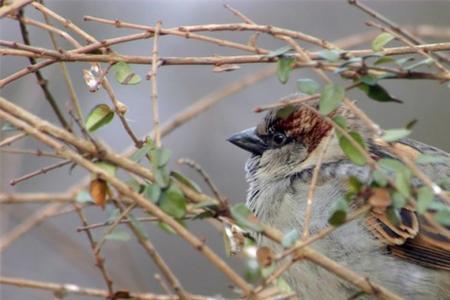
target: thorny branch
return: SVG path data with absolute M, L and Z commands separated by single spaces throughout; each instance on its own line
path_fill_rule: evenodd
M 274 67 L 268 67 L 206 96 L 176 115 L 167 123 L 160 126 L 158 107 L 157 70 L 161 67 L 173 65 L 239 65 L 251 63 L 277 63 L 283 55 L 270 55 L 271 51 L 257 46 L 255 42 L 245 44 L 200 34 L 204 32 L 243 31 L 271 36 L 284 42 L 295 51 L 289 55 L 295 58 L 295 68 L 312 68 L 325 83 L 332 83 L 326 72 L 335 72 L 341 67 L 340 63 L 324 60 L 322 52 L 307 48 L 306 44 L 328 50 L 339 50 L 339 58 L 345 60 L 373 55 L 373 49 L 353 50 L 342 49 L 373 39 L 373 35 L 352 36 L 334 43 L 300 32 L 274 26 L 257 24 L 238 10 L 227 5 L 225 6 L 244 23 L 194 25 L 163 28 L 158 21 L 155 27 L 89 16 L 85 16 L 84 20 L 113 26 L 138 30 L 143 32 L 103 40 L 99 40 L 39 2 L 20 0 L 0 7 L 0 17 L 6 16 L 19 22 L 24 44 L 14 41 L 0 41 L 0 55 L 27 57 L 32 64 L 0 80 L 0 89 L 30 73 L 35 74 L 47 100 L 64 129 L 58 127 L 36 116 L 5 99 L 0 97 L 0 119 L 8 121 L 21 132 L 0 141 L 0 147 L 10 144 L 26 136 L 30 136 L 52 148 L 56 154 L 47 153 L 66 160 L 16 179 L 12 183 L 24 181 L 70 162 L 84 168 L 114 188 L 119 195 L 116 204 L 122 213 L 112 222 L 90 224 L 85 220 L 84 207 L 76 203 L 75 192 L 56 194 L 0 194 L 0 205 L 19 203 L 50 203 L 0 239 L 0 252 L 34 227 L 51 217 L 74 211 L 65 204 L 72 203 L 82 222 L 81 230 L 86 232 L 98 266 L 107 285 L 107 290 L 88 289 L 74 285 L 65 285 L 14 278 L 0 277 L 0 283 L 52 291 L 59 295 L 70 293 L 90 296 L 114 298 L 121 294 L 138 299 L 207 299 L 188 293 L 149 240 L 129 217 L 131 210 L 136 207 L 149 213 L 151 217 L 134 219 L 140 221 L 158 221 L 166 224 L 217 267 L 247 297 L 256 298 L 291 266 L 303 259 L 309 260 L 357 286 L 366 293 L 385 299 L 400 299 L 397 295 L 340 265 L 314 250 L 309 245 L 333 231 L 335 227 L 326 227 L 311 236 L 308 227 L 312 211 L 314 190 L 320 170 L 321 158 L 317 162 L 307 199 L 308 205 L 303 238 L 275 257 L 277 261 L 290 258 L 257 286 L 251 286 L 198 237 L 178 222 L 196 217 L 190 214 L 178 220 L 132 189 L 126 183 L 97 166 L 94 161 L 106 161 L 143 181 L 156 182 L 157 173 L 103 146 L 88 134 L 88 139 L 77 136 L 71 129 L 39 70 L 55 63 L 60 62 L 77 121 L 83 123 L 83 117 L 75 90 L 64 62 L 108 63 L 109 67 L 102 73 L 97 84 L 105 89 L 124 128 L 136 148 L 143 148 L 143 143 L 132 130 L 125 118 L 126 109 L 116 96 L 107 77 L 109 69 L 113 64 L 120 62 L 152 65 L 150 70 L 153 129 L 149 136 L 154 136 L 156 146 L 161 147 L 161 138 L 213 106 L 223 99 L 275 73 Z M 113 281 L 105 268 L 103 258 L 99 254 L 105 241 L 105 236 L 122 223 L 127 224 L 177 296 L 132 293 L 113 290 Z M 346 90 L 357 87 L 362 74 L 377 75 L 388 73 L 394 78 L 427 79 L 443 82 L 450 80 L 449 72 L 439 61 L 448 63 L 448 58 L 436 52 L 450 50 L 450 42 L 426 44 L 411 33 L 448 37 L 448 31 L 422 27 L 404 29 L 358 1 L 350 0 L 351 3 L 383 24 L 368 23 L 373 26 L 396 37 L 406 45 L 402 47 L 385 47 L 377 54 L 384 57 L 418 53 L 428 58 L 439 71 L 425 72 L 369 65 L 364 62 L 350 64 L 347 70 L 339 74 L 344 78 L 356 80 Z M 158 52 L 163 36 L 174 36 L 250 52 L 246 55 L 187 57 L 162 57 Z M 215 199 L 180 181 L 174 183 L 189 200 L 188 205 L 219 204 L 220 210 L 215 212 L 215 221 L 230 217 L 228 204 L 202 170 L 201 172 L 212 189 Z M 372 130 L 374 140 L 393 153 L 397 154 L 395 145 L 383 141 L 381 128 L 375 123 L 348 98 L 344 98 L 343 104 Z M 129 55 L 113 52 L 110 47 L 143 39 L 153 39 L 153 54 L 145 56 Z M 405 165 L 438 196 L 450 203 L 450 196 L 420 171 L 410 158 L 399 156 Z M 47 31 L 51 36 L 54 50 L 31 45 L 26 26 L 32 26 Z M 348 138 L 353 146 L 363 154 L 372 168 L 377 169 L 377 163 L 345 130 L 335 125 L 330 118 L 324 117 L 339 133 Z M 256 109 L 262 111 L 294 104 L 304 105 L 307 100 L 319 98 L 321 94 L 317 93 L 287 102 L 270 104 Z M 25 17 L 22 11 L 28 4 L 43 13 L 46 23 Z M 55 20 L 89 43 L 85 47 L 67 32 L 51 25 L 49 19 Z M 263 234 L 280 244 L 283 235 L 275 229 L 263 225 Z M 110 225 L 109 229 L 99 242 L 94 241 L 91 229 Z M 371 211 L 370 205 L 365 205 L 347 217 L 346 223 Z M 55 35 L 69 42 L 73 49 L 59 49 Z M 9 149 L 11 153 L 44 156 L 38 151 Z M 124 209 L 123 203 L 130 205 Z M 325 145 L 322 154 L 328 149 Z

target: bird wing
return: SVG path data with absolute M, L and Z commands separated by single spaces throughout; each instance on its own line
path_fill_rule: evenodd
M 450 270 L 450 226 L 444 226 L 435 221 L 437 211 L 430 209 L 424 214 L 416 214 L 415 204 L 409 204 L 398 211 L 398 222 L 392 222 L 386 215 L 386 211 L 373 209 L 365 221 L 366 228 L 380 241 L 386 246 L 390 254 L 425 266 L 439 269 Z M 450 178 L 450 156 L 444 151 L 410 139 L 403 139 L 394 146 L 403 153 L 402 155 L 414 160 L 421 154 L 427 154 L 444 157 L 444 161 L 418 166 L 433 182 L 439 182 L 446 178 Z M 355 177 L 361 182 L 371 182 L 370 170 L 368 166 L 358 167 L 349 162 L 340 161 L 328 166 L 323 166 L 324 174 L 340 179 L 344 182 L 348 182 L 348 177 Z M 391 158 L 396 159 L 394 155 L 372 141 L 368 141 L 369 151 L 374 159 Z M 420 188 L 423 184 L 418 178 L 413 178 L 412 183 L 413 187 Z M 446 206 L 450 212 L 449 204 L 436 197 L 433 202 Z M 445 186 L 445 190 L 449 190 L 450 186 Z
M 394 223 L 387 217 L 385 213 L 372 211 L 366 222 L 368 230 L 387 246 L 389 252 L 393 255 L 427 267 L 450 270 L 450 226 L 444 226 L 435 221 L 434 216 L 436 211 L 430 210 L 424 214 L 418 215 L 412 205 L 408 205 L 399 210 L 399 222 Z M 423 153 L 442 156 L 449 158 L 448 154 L 441 150 L 410 139 L 405 139 L 395 145 L 407 156 L 411 158 Z M 435 179 L 441 176 L 448 176 L 450 172 L 450 165 L 448 161 L 447 163 L 428 164 L 423 171 Z M 393 156 L 375 145 L 372 145 L 374 154 L 379 158 L 391 157 Z M 433 201 L 441 201 L 439 198 Z

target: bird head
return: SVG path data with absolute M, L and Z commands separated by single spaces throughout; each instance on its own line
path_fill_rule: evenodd
M 337 144 L 337 140 L 333 136 L 333 126 L 318 112 L 319 100 L 315 99 L 296 105 L 269 111 L 261 122 L 255 127 L 233 134 L 228 140 L 235 145 L 251 153 L 252 157 L 247 165 L 257 169 L 272 179 L 288 176 L 309 167 L 314 166 L 319 154 L 325 145 L 326 138 L 331 137 L 323 159 L 325 163 L 345 157 Z M 355 119 L 349 111 L 343 108 L 339 108 L 328 116 L 333 117 L 339 115 L 344 116 L 348 121 L 349 128 L 358 127 Z M 300 97 L 297 93 L 282 100 L 289 100 Z

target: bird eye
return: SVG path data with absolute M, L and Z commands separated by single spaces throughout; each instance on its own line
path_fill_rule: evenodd
M 276 132 L 278 133 L 274 133 L 273 138 L 272 137 L 273 142 L 276 146 L 280 146 L 283 145 L 286 140 L 287 136 L 282 133 Z

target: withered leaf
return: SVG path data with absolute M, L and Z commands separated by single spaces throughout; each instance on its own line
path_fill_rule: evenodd
M 107 184 L 105 180 L 98 178 L 97 179 L 93 179 L 90 183 L 90 194 L 95 203 L 103 209 L 105 208 L 106 201 L 109 194 L 109 192 Z

